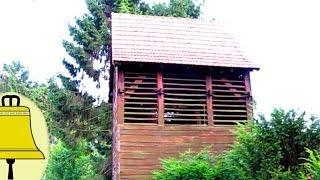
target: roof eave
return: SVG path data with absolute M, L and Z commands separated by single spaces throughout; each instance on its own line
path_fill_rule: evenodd
M 174 63 L 158 62 L 150 62 L 138 61 L 134 61 L 112 60 L 113 64 L 129 63 L 133 63 L 150 64 L 166 64 L 173 65 L 190 66 L 200 66 L 205 67 L 222 68 L 234 68 L 247 69 L 251 71 L 255 70 L 259 71 L 260 69 L 260 67 L 256 66 L 242 67 L 244 66 L 226 66 L 210 65 L 194 64 L 180 64 Z

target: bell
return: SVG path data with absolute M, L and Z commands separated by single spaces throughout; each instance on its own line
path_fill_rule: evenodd
M 8 179 L 13 179 L 13 174 L 12 165 L 16 159 L 45 159 L 44 155 L 39 149 L 36 145 L 32 134 L 31 125 L 30 111 L 28 107 L 20 106 L 20 100 L 19 96 L 13 95 L 6 95 L 1 98 L 2 104 L 0 107 L 0 159 L 6 159 L 9 166 Z M 9 106 L 5 106 L 5 101 L 7 98 L 9 101 Z M 12 106 L 14 98 L 16 101 L 16 106 Z

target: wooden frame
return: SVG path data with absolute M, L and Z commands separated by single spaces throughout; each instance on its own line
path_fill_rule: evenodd
M 251 94 L 249 70 L 237 70 L 242 75 L 237 75 L 233 78 L 229 77 L 230 73 L 226 72 L 229 78 L 217 77 L 211 73 L 218 71 L 214 69 L 206 72 L 206 75 L 199 78 L 188 78 L 176 76 L 174 72 L 164 77 L 165 72 L 158 66 L 156 73 L 151 74 L 148 71 L 138 72 L 142 70 L 135 72 L 133 71 L 127 72 L 125 68 L 120 68 L 118 72 L 117 87 L 118 92 L 117 101 L 118 106 L 117 110 L 118 120 L 118 124 L 123 124 L 127 121 L 133 121 L 137 123 L 152 123 L 161 126 L 168 124 L 166 119 L 173 119 L 179 124 L 198 124 L 197 116 L 204 120 L 200 120 L 201 124 L 205 123 L 209 126 L 215 125 L 228 124 L 232 125 L 236 122 L 245 122 L 249 117 L 251 113 Z M 168 112 L 172 112 L 174 118 L 168 118 Z M 141 103 L 146 105 L 140 107 Z M 205 105 L 205 114 L 200 112 L 204 112 Z

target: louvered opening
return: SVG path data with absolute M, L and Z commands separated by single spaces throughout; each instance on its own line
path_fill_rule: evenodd
M 248 118 L 247 111 L 251 109 L 250 102 L 250 81 L 247 72 L 242 69 L 217 68 L 209 69 L 174 66 L 138 65 L 130 64 L 130 66 L 122 66 L 122 70 L 118 82 L 119 82 L 118 101 L 120 105 L 118 110 L 120 122 L 124 123 L 157 124 L 161 125 L 165 124 L 204 125 L 234 125 L 237 123 L 246 123 Z
M 241 74 L 237 77 L 229 77 L 227 78 L 213 77 L 212 82 L 212 88 L 213 110 L 213 114 L 214 124 L 219 125 L 230 125 L 235 124 L 238 122 L 243 123 L 247 121 L 247 113 L 246 100 L 247 96 L 246 91 L 244 78 Z
M 124 75 L 124 123 L 157 123 L 157 97 L 156 92 L 157 86 L 156 73 L 141 73 L 125 72 Z
M 184 75 L 164 73 L 163 76 L 164 98 L 164 124 L 207 124 L 206 98 L 206 91 L 205 77 L 200 75 Z

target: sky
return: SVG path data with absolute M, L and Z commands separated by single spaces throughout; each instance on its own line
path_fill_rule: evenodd
M 269 0 L 265 1 L 247 0 L 205 0 L 201 18 L 206 19 L 214 18 L 223 23 L 227 30 L 238 39 L 242 49 L 251 60 L 260 66 L 261 70 L 251 73 L 252 88 L 253 96 L 257 103 L 257 111 L 268 115 L 274 107 L 282 107 L 286 109 L 295 108 L 320 116 L 320 82 L 319 67 L 320 51 L 318 50 L 320 41 L 320 27 L 319 20 L 320 14 L 317 1 L 305 0 Z M 68 24 L 74 22 L 75 17 L 80 17 L 86 10 L 84 0 L 0 0 L 0 66 L 13 60 L 19 60 L 29 68 L 31 79 L 42 82 L 59 72 L 65 71 L 60 60 L 68 57 L 61 44 L 62 40 L 68 38 Z M 99 91 L 90 92 L 96 95 L 101 94 L 107 96 L 106 89 L 107 84 Z M 158 2 L 155 0 L 149 0 L 146 2 Z

